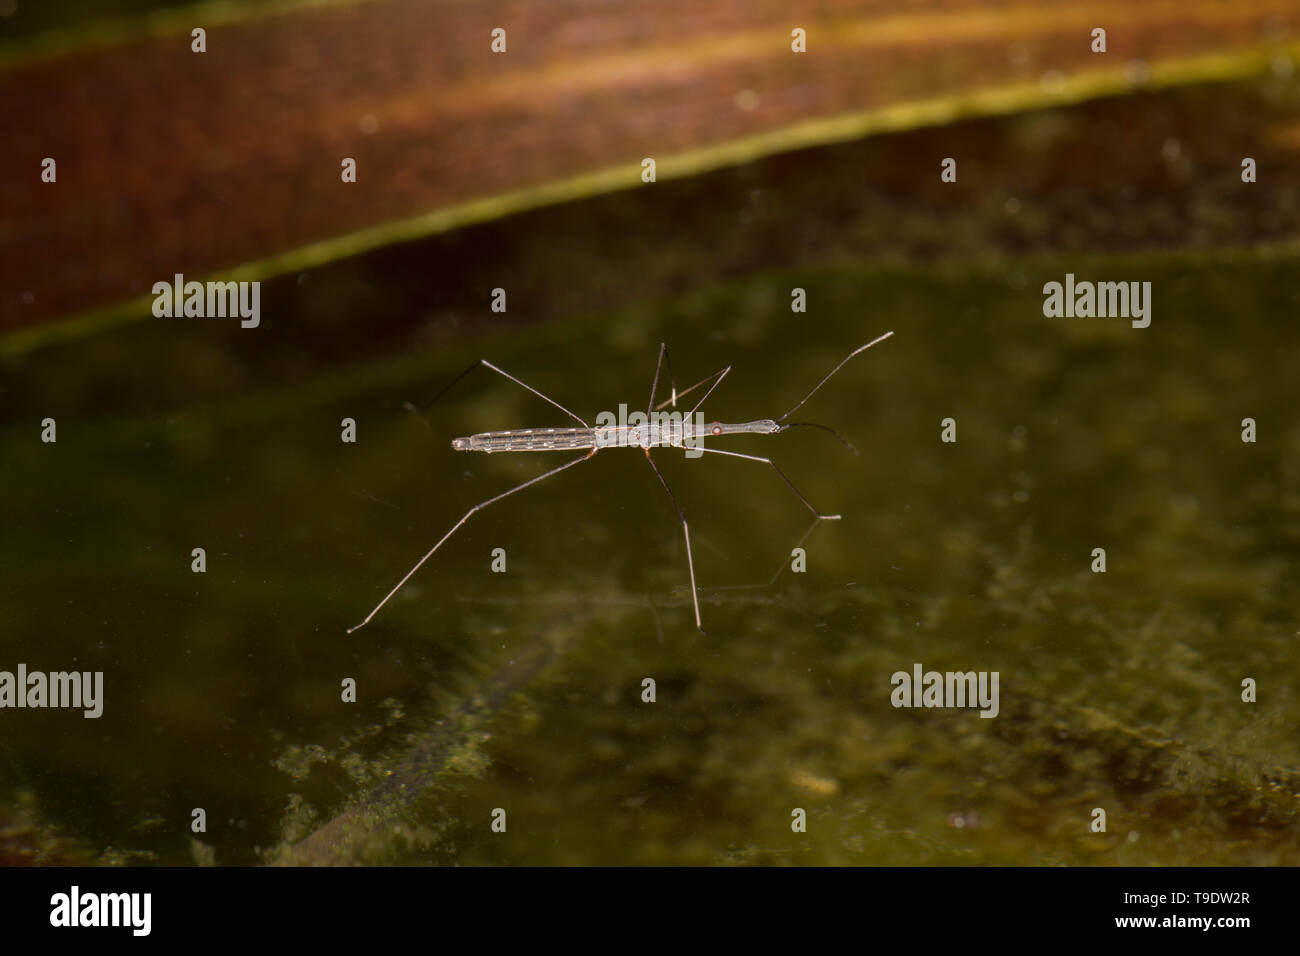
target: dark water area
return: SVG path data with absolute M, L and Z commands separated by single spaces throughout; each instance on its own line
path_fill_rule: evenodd
M 0 828 L 55 858 L 116 863 L 402 862 L 407 863 L 1259 864 L 1296 862 L 1297 710 L 1300 500 L 1296 251 L 1279 241 L 1283 228 L 1222 197 L 1227 178 L 1170 209 L 1224 209 L 1201 244 L 1191 228 L 1162 241 L 1126 228 L 1155 216 L 1151 189 L 1089 238 L 1052 200 L 973 193 L 946 213 L 925 197 L 854 196 L 827 168 L 855 157 L 914 155 L 927 133 L 776 159 L 714 176 L 713 205 L 701 183 L 664 184 L 669 205 L 652 214 L 642 193 L 558 207 L 491 227 L 405 246 L 266 285 L 264 329 L 150 318 L 97 337 L 4 360 L 0 458 L 1 669 L 103 671 L 104 715 L 91 721 L 70 710 L 6 710 L 0 765 Z M 704 410 L 711 420 L 744 421 L 781 414 L 854 347 L 890 329 L 895 337 L 853 360 L 800 413 L 843 432 L 860 456 L 813 428 L 727 441 L 726 449 L 773 458 L 811 503 L 844 518 L 809 529 L 810 513 L 765 464 L 662 450 L 656 457 L 690 520 L 706 635 L 695 630 L 680 523 L 639 450 L 613 449 L 475 515 L 364 630 L 346 633 L 470 506 L 560 463 L 565 456 L 454 453 L 451 438 L 491 429 L 567 425 L 561 412 L 485 370 L 466 378 L 423 415 L 410 412 L 483 356 L 584 416 L 645 405 L 660 341 L 668 341 L 679 385 L 733 365 Z M 891 706 L 892 674 L 924 670 L 999 672 L 1000 713 Z M 1151 319 L 1044 317 L 1042 286 L 1070 273 L 1080 280 L 1151 282 Z M 777 255 L 780 221 L 761 197 L 837 181 L 843 222 L 817 208 L 827 245 L 795 230 Z M 1105 106 L 963 126 L 951 134 L 992 144 L 991 127 L 1083 129 Z M 1291 95 L 1268 84 L 1200 91 L 1283 113 Z M 916 236 L 936 225 L 969 255 L 927 255 Z M 1041 241 L 1010 241 L 1030 212 L 1062 225 Z M 508 323 L 485 309 L 495 286 L 509 289 Z M 1272 209 L 1294 201 L 1293 186 L 1272 184 Z M 1197 95 L 1184 90 L 1165 100 L 1164 118 Z M 507 811 L 508 839 L 489 828 L 496 808 Z M 42 418 L 57 420 L 57 443 L 40 441 Z M 790 312 L 793 288 L 807 291 L 807 313 Z M 807 834 L 790 832 L 794 809 L 807 811 Z M 1094 809 L 1106 809 L 1107 832 L 1091 832 Z M 207 811 L 207 832 L 189 830 L 197 807 Z M 1257 681 L 1257 702 L 1242 702 L 1244 679 Z M 192 572 L 193 548 L 205 549 L 206 572 Z M 870 254 L 895 235 L 898 256 Z M 807 571 L 788 567 L 802 541 Z

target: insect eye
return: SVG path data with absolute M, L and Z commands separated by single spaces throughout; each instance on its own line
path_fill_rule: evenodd
M 711 430 L 713 435 L 716 436 L 720 435 L 722 431 L 720 423 L 715 422 L 712 426 Z

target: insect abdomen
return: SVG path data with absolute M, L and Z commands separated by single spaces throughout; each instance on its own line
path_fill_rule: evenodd
M 595 439 L 591 430 L 578 428 L 539 428 L 489 432 L 454 439 L 452 445 L 455 450 L 466 451 L 482 451 L 487 453 L 537 451 L 559 451 L 589 449 L 594 447 Z

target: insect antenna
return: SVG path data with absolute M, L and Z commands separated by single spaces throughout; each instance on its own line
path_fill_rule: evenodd
M 860 454 L 858 449 L 841 434 L 836 430 L 828 426 L 810 422 L 795 422 L 793 423 L 787 423 L 782 426 L 782 430 L 798 426 L 813 427 L 829 433 L 837 439 L 856 456 Z
M 857 355 L 895 334 L 891 331 L 880 336 L 874 340 L 856 349 L 847 356 L 805 395 L 803 399 L 776 420 L 778 423 L 783 421 L 802 406 L 832 377 L 846 364 Z

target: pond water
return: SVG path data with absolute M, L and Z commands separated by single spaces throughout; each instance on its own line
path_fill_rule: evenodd
M 1295 863 L 1300 736 L 1296 734 L 1300 439 L 1295 387 L 1300 368 L 1294 252 L 1014 252 L 993 260 L 874 264 L 833 255 L 715 270 L 694 286 L 645 278 L 635 260 L 690 222 L 655 221 L 644 235 L 613 230 L 622 198 L 539 213 L 533 222 L 592 220 L 591 234 L 629 237 L 590 277 L 567 269 L 581 252 L 502 249 L 502 256 L 592 297 L 565 320 L 544 313 L 545 287 L 512 272 L 510 313 L 548 319 L 494 326 L 402 312 L 390 289 L 432 296 L 457 240 L 436 239 L 267 287 L 262 330 L 151 318 L 98 337 L 5 360 L 9 413 L 0 429 L 2 669 L 103 671 L 105 713 L 95 721 L 61 710 L 5 712 L 3 819 L 53 859 L 178 864 L 197 862 L 1008 864 Z M 690 520 L 706 635 L 695 630 L 679 521 L 640 451 L 614 449 L 476 514 L 364 630 L 346 633 L 469 507 L 557 464 L 568 454 L 487 456 L 453 452 L 452 437 L 499 428 L 566 425 L 561 412 L 485 370 L 469 376 L 420 415 L 410 411 L 483 356 L 586 417 L 646 402 L 659 342 L 668 341 L 679 386 L 733 365 L 704 410 L 711 420 L 743 421 L 780 415 L 849 351 L 889 329 L 895 336 L 847 365 L 798 415 L 841 430 L 861 455 L 812 428 L 718 445 L 775 460 L 814 505 L 844 518 L 809 529 L 810 513 L 765 464 L 716 456 L 656 455 Z M 1065 277 L 1153 283 L 1150 328 L 1114 318 L 1045 318 L 1041 288 Z M 923 669 L 999 673 L 999 711 L 893 707 L 891 675 Z M 757 187 L 751 170 L 724 174 L 743 197 Z M 485 302 L 493 278 L 477 257 L 473 282 Z M 807 290 L 808 312 L 791 313 L 792 288 Z M 39 440 L 45 416 L 57 420 L 57 443 Z M 193 809 L 206 811 L 206 833 L 190 832 Z M 341 441 L 343 419 L 356 420 L 356 443 Z M 394 349 L 393 327 L 421 329 Z M 1256 420 L 1257 441 L 1242 442 L 1244 418 Z M 807 570 L 788 567 L 801 543 Z

